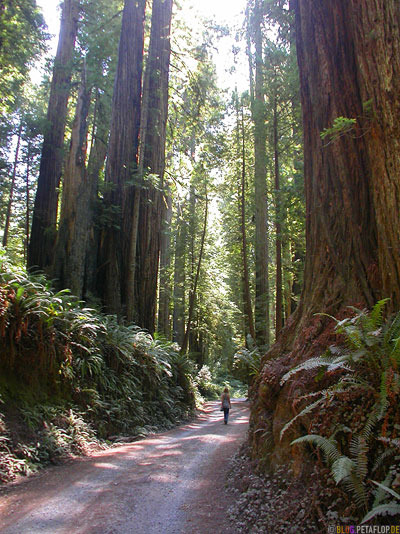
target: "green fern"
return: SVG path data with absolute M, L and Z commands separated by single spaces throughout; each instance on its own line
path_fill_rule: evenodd
M 369 511 L 363 519 L 361 525 L 369 521 L 375 517 L 379 515 L 388 515 L 398 517 L 400 514 L 400 495 L 389 487 L 384 484 L 379 483 L 375 481 L 370 481 L 374 484 L 379 488 L 390 495 L 395 498 L 395 501 L 392 501 L 386 504 L 379 504 L 378 506 L 374 506 L 371 511 Z

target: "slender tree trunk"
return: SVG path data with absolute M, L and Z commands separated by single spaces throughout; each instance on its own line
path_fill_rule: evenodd
M 101 242 L 99 285 L 106 309 L 111 313 L 126 314 L 129 318 L 133 315 L 131 298 L 132 292 L 131 281 L 132 259 L 135 255 L 136 238 L 134 212 L 137 205 L 137 185 L 138 151 L 141 108 L 141 96 L 144 26 L 145 0 L 125 0 L 122 22 L 117 71 L 114 88 L 110 136 L 106 172 L 106 181 L 110 189 L 105 196 L 105 206 L 114 216 L 108 227 L 103 231 Z
M 181 348 L 181 353 L 184 354 L 187 352 L 192 321 L 196 296 L 197 288 L 200 272 L 203 255 L 205 241 L 207 229 L 208 209 L 208 198 L 206 192 L 206 198 L 204 219 L 199 256 L 197 264 L 197 267 L 193 285 L 193 289 L 190 295 L 188 315 L 187 323 L 184 337 Z
M 261 0 L 256 0 L 254 10 L 254 36 L 256 57 L 255 62 L 255 96 L 252 107 L 252 111 L 254 126 L 254 137 L 255 165 L 254 171 L 255 193 L 255 217 L 256 235 L 255 239 L 256 273 L 255 320 L 256 342 L 262 348 L 268 347 L 270 342 L 269 325 L 269 314 L 270 306 L 268 268 L 269 263 L 268 236 L 267 230 L 268 216 L 266 170 L 266 132 L 265 121 L 263 61 L 263 49 L 261 25 L 262 21 L 262 5 Z
M 86 245 L 85 273 L 83 291 L 83 296 L 85 301 L 98 294 L 96 286 L 96 282 L 99 252 L 99 246 L 101 233 L 98 227 L 95 223 L 96 212 L 100 201 L 98 194 L 100 172 L 104 167 L 107 151 L 107 139 L 109 131 L 109 117 L 105 110 L 102 97 L 97 89 L 94 114 L 92 138 L 87 170 L 87 179 L 90 196 L 88 207 L 89 213 L 88 217 L 89 221 L 89 228 Z
M 64 174 L 61 212 L 55 252 L 53 275 L 59 288 L 70 288 L 73 294 L 82 297 L 83 292 L 87 237 L 89 229 L 90 201 L 90 190 L 86 168 L 87 140 L 88 126 L 87 122 L 90 104 L 91 89 L 87 87 L 86 76 L 86 65 L 83 66 L 74 122 L 72 128 L 70 147 Z
M 21 120 L 17 136 L 17 142 L 14 161 L 10 189 L 9 198 L 8 202 L 6 215 L 5 226 L 2 243 L 3 247 L 7 247 L 8 241 L 8 236 L 11 216 L 11 212 L 14 192 L 15 186 L 16 175 L 18 163 L 20 146 L 22 133 L 22 127 L 23 125 Z
M 276 445 L 272 460 L 286 463 L 291 455 L 289 442 L 278 442 L 281 427 L 293 416 L 293 406 L 297 397 L 316 386 L 302 382 L 298 388 L 278 386 L 281 376 L 296 363 L 321 354 L 334 341 L 333 322 L 324 316 L 315 316 L 316 312 L 345 315 L 349 313 L 348 306 L 371 306 L 381 297 L 389 297 L 392 311 L 400 308 L 400 256 L 397 251 L 400 240 L 400 213 L 397 205 L 400 194 L 400 127 L 396 118 L 400 113 L 400 100 L 393 96 L 400 94 L 400 3 L 396 0 L 379 0 L 373 3 L 366 0 L 295 0 L 297 47 L 303 110 L 305 167 L 307 253 L 301 302 L 282 332 L 278 342 L 266 356 L 256 387 L 252 419 L 254 432 L 251 437 L 254 448 L 261 454 L 268 452 L 256 429 L 271 430 Z M 330 127 L 338 116 L 357 119 L 353 129 L 345 134 L 338 132 L 329 139 L 321 139 L 320 132 Z M 280 358 L 272 366 L 266 361 L 272 358 Z M 265 429 L 265 421 L 271 425 Z
M 25 179 L 26 199 L 25 232 L 24 255 L 24 261 L 28 260 L 27 259 L 27 253 L 29 241 L 30 231 L 30 186 L 29 179 L 30 181 L 31 161 L 32 156 L 31 149 L 31 141 L 32 140 L 28 139 L 27 146 L 27 159 Z
M 171 231 L 172 209 L 172 199 L 168 188 L 164 200 L 167 204 L 166 209 L 166 216 L 163 224 L 161 238 L 160 261 L 160 280 L 159 299 L 158 322 L 158 331 L 163 334 L 168 338 L 170 337 L 170 316 L 169 312 L 171 295 L 170 270 L 171 266 Z
M 256 338 L 253 315 L 250 290 L 249 273 L 247 253 L 246 215 L 246 197 L 245 193 L 246 169 L 245 136 L 243 106 L 241 112 L 241 117 L 239 117 L 239 102 L 237 98 L 237 133 L 238 149 L 240 152 L 239 156 L 241 160 L 240 179 L 239 205 L 240 217 L 240 228 L 242 251 L 242 270 L 244 306 L 244 310 L 245 314 L 248 331 L 254 342 Z M 241 136 L 241 142 L 238 141 Z
M 187 229 L 185 220 L 183 218 L 183 207 L 178 205 L 177 229 L 175 245 L 174 281 L 173 302 L 174 306 L 173 311 L 173 340 L 182 346 L 185 330 L 185 274 Z
M 283 325 L 283 301 L 282 278 L 282 215 L 280 194 L 280 180 L 279 153 L 278 124 L 277 95 L 274 96 L 273 113 L 273 137 L 274 159 L 275 194 L 275 209 L 276 249 L 276 298 L 275 321 L 275 326 L 276 340 L 278 337 Z
M 28 253 L 28 266 L 46 270 L 53 264 L 58 202 L 58 189 L 62 172 L 64 135 L 72 69 L 73 55 L 78 26 L 79 8 L 79 0 L 64 0 L 63 4 L 60 33 L 58 47 L 55 59 L 48 106 L 47 119 L 43 142 L 39 176 L 32 221 L 31 236 Z
M 162 190 L 164 182 L 166 127 L 168 107 L 168 88 L 170 53 L 170 32 L 173 0 L 153 0 L 152 19 L 149 54 L 146 69 L 144 89 L 144 100 L 141 135 L 141 156 L 144 173 L 150 173 L 154 177 L 146 181 L 146 186 L 141 192 L 139 218 L 139 231 L 137 245 L 137 278 L 136 282 L 137 290 L 136 299 L 138 324 L 153 333 L 155 328 L 156 303 L 157 297 L 157 285 L 161 239 L 161 232 L 166 211 Z M 157 183 L 152 184 L 155 176 Z

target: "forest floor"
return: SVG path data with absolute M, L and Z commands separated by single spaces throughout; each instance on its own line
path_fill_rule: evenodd
M 227 510 L 234 503 L 235 494 L 225 488 L 229 461 L 246 437 L 249 413 L 247 403 L 242 400 L 235 400 L 232 404 L 229 425 L 224 425 L 218 401 L 206 403 L 198 418 L 188 424 L 165 433 L 153 435 L 144 440 L 93 454 L 89 457 L 76 459 L 63 465 L 49 468 L 30 478 L 9 484 L 0 490 L 0 533 L 5 534 L 151 534 L 159 532 L 163 534 L 209 534 L 215 532 L 222 534 L 231 534 L 235 532 L 227 517 Z

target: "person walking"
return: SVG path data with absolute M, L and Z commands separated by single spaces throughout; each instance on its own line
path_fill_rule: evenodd
M 229 391 L 228 387 L 225 387 L 223 392 L 221 396 L 221 409 L 224 413 L 224 424 L 228 424 L 229 411 L 231 407 L 231 403 L 230 398 Z

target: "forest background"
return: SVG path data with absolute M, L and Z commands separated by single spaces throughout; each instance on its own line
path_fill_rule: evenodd
M 291 460 L 295 476 L 307 476 L 314 465 L 308 452 L 322 449 L 338 489 L 336 517 L 362 518 L 372 507 L 371 518 L 396 510 L 397 465 L 399 418 L 398 410 L 400 345 L 398 224 L 398 99 L 390 97 L 399 94 L 399 5 L 395 2 L 335 2 L 248 0 L 236 27 L 187 16 L 186 4 L 164 0 L 115 1 L 65 0 L 62 5 L 59 39 L 55 57 L 47 61 L 44 79 L 37 85 L 29 81 L 29 71 L 45 50 L 47 38 L 43 18 L 34 0 L 1 3 L 1 156 L 0 227 L 3 231 L 1 396 L 5 399 L 4 452 L 9 452 L 7 426 L 15 410 L 37 430 L 47 416 L 51 424 L 44 455 L 68 443 L 68 432 L 89 432 L 88 421 L 101 437 L 146 432 L 161 421 L 170 426 L 194 407 L 196 392 L 215 393 L 221 385 L 239 380 L 251 385 L 252 413 L 250 440 L 252 454 L 266 470 Z M 18 460 L 5 459 L 5 476 L 41 456 L 27 439 Z M 312 501 L 313 514 L 321 521 L 320 503 Z M 329 476 L 318 459 L 320 482 Z M 222 89 L 216 66 L 230 85 Z M 371 481 L 372 473 L 382 487 L 377 491 Z M 345 485 L 355 501 L 339 492 Z M 341 418 L 352 406 L 344 426 Z

